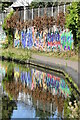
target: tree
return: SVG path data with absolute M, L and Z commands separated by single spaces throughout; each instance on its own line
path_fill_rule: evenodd
M 6 34 L 8 39 L 8 44 L 9 44 L 13 41 L 11 41 L 13 38 L 13 32 L 11 28 L 9 27 L 8 26 L 7 21 L 12 17 L 14 12 L 12 11 L 11 11 L 4 20 L 4 22 L 2 26 L 2 27 Z
M 80 19 L 79 15 L 80 11 L 80 7 L 79 6 L 80 2 L 72 2 L 72 5 L 67 8 L 68 11 L 66 15 L 66 20 L 65 24 L 66 22 L 65 26 L 71 30 L 73 34 L 74 44 L 75 46 L 78 42 L 78 41 L 80 38 L 78 35 L 79 30 L 78 32 L 80 24 L 80 20 L 78 19 Z
M 8 43 L 9 44 L 13 45 L 11 44 L 13 44 L 14 34 L 14 30 L 16 27 L 19 31 L 20 30 L 20 26 L 21 22 L 19 17 L 18 14 L 18 10 L 15 12 L 11 11 L 4 20 L 3 26 L 2 24 L 3 29 L 7 35 Z
M 52 7 L 53 3 L 54 2 L 50 2 L 47 0 L 44 2 L 44 0 L 40 0 L 36 1 L 38 0 L 33 0 L 30 5 L 31 8 L 36 8 L 41 7 L 41 8 L 46 6 L 47 7 Z
M 2 2 L 2 11 L 6 10 L 4 9 L 7 8 L 12 5 L 13 2 L 5 1 L 6 2 Z

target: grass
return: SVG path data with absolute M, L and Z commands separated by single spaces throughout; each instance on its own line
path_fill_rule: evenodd
M 31 55 L 31 52 L 28 50 L 20 48 L 15 48 L 9 47 L 5 49 L 4 48 L 0 49 L 0 56 L 4 56 L 8 58 L 9 57 L 16 59 L 23 60 L 25 60 L 30 59 Z
M 61 52 L 47 52 L 35 50 L 28 50 L 26 47 L 25 49 L 19 48 L 14 48 L 9 46 L 9 47 L 5 49 L 3 47 L 2 50 L 0 48 L 0 56 L 11 57 L 17 59 L 23 60 L 27 60 L 27 59 L 31 58 L 31 54 L 35 54 L 43 56 L 53 57 L 67 60 L 76 61 L 80 61 L 80 55 L 79 57 L 78 52 L 72 51 L 73 50 Z
M 30 51 L 38 55 L 46 56 L 50 57 L 54 57 L 67 60 L 76 61 L 80 61 L 80 57 L 79 56 L 77 51 L 77 53 L 74 51 L 68 51 L 64 52 L 66 51 L 62 52 L 46 52 L 34 50 L 32 50 Z

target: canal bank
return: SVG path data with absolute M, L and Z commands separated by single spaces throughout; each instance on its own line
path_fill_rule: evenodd
M 43 69 L 57 72 L 61 74 L 69 81 L 79 94 L 80 94 L 80 83 L 79 79 L 80 73 L 78 72 L 76 71 L 78 70 L 73 69 L 73 66 L 72 67 L 67 64 L 68 65 L 64 65 L 64 62 L 61 64 L 60 65 L 57 58 L 56 63 L 55 65 L 54 59 L 52 63 L 52 59 L 50 58 L 47 58 L 45 55 L 43 59 L 43 57 L 38 55 L 35 55 L 33 56 L 29 59 L 25 60 L 16 59 L 15 57 L 15 59 L 10 57 L 6 57 L 4 56 L 0 57 L 1 60 L 6 60 L 11 61 L 22 64 L 27 64 L 25 65 L 29 64 L 30 66 L 34 66 L 43 68 Z M 74 65 L 76 64 L 72 64 Z M 50 60 L 51 59 L 51 62 Z

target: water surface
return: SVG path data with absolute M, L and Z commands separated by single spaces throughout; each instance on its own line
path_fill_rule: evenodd
M 40 70 L 40 69 L 28 66 L 26 67 L 22 65 L 17 65 L 13 63 L 3 62 L 1 63 L 0 64 L 0 75 L 2 78 L 2 86 L 3 94 L 2 98 L 3 100 L 2 109 L 3 107 L 2 113 L 3 119 L 7 118 L 11 120 L 13 118 L 39 118 L 37 119 L 44 118 L 60 118 L 60 119 L 66 116 L 68 116 L 69 112 L 69 110 L 67 109 L 69 101 L 71 101 L 75 100 L 75 95 L 72 93 L 68 83 L 66 81 L 63 76 L 53 73 L 55 72 L 51 72 L 44 70 Z

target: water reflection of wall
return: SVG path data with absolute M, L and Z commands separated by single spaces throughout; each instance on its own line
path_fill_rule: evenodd
M 14 68 L 14 77 L 16 81 L 20 79 L 23 85 L 24 83 L 29 89 L 34 90 L 38 87 L 43 89 L 44 91 L 48 91 L 52 93 L 52 95 L 58 95 L 56 94 L 61 95 L 61 94 L 64 95 L 66 97 L 70 95 L 70 91 L 67 84 L 65 83 L 64 79 L 56 76 L 52 75 L 51 74 L 42 72 L 35 69 L 32 69 L 28 71 L 22 71 L 18 69 L 20 68 Z M 7 67 L 3 68 L 5 67 L 0 67 L 0 76 L 5 77 L 5 75 L 7 72 Z
M 56 94 L 61 95 L 61 94 L 64 95 L 65 97 L 69 96 L 70 92 L 69 88 L 68 87 L 68 86 L 63 79 L 64 78 L 57 77 L 53 75 L 46 73 L 33 69 L 31 69 L 31 70 L 27 72 L 28 71 L 22 71 L 18 72 L 20 71 L 16 69 L 14 70 L 15 74 L 14 72 L 15 78 L 16 79 L 18 79 L 20 75 L 20 79 L 22 83 L 29 87 L 29 89 L 34 90 L 38 87 L 44 89 L 42 90 L 47 90 L 53 94 L 54 95 L 58 95 Z

